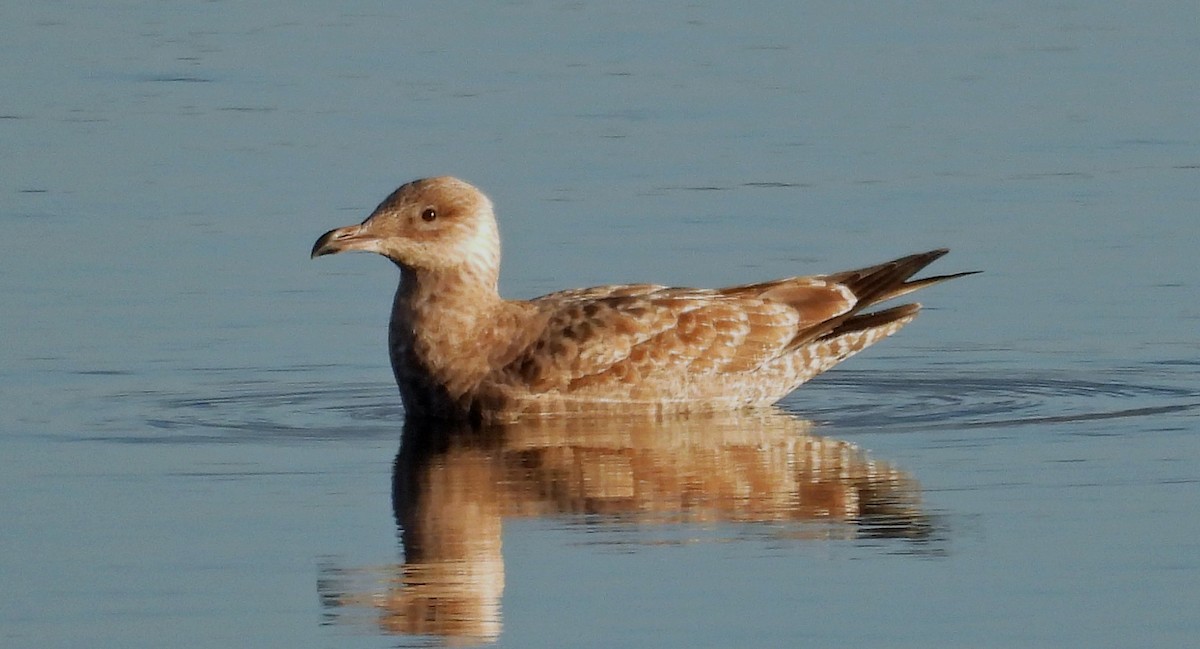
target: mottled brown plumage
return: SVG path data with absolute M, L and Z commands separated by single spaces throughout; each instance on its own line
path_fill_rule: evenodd
M 389 329 L 390 358 L 406 411 L 411 417 L 509 419 L 524 414 L 547 414 L 714 411 L 772 404 L 809 379 L 901 328 L 915 317 L 920 305 L 910 304 L 867 314 L 865 308 L 965 273 L 908 281 L 914 274 L 948 251 L 937 250 L 858 270 L 717 289 L 674 288 L 655 285 L 619 285 L 562 291 L 527 301 L 504 301 L 497 292 L 501 247 L 491 202 L 473 186 L 452 177 L 417 180 L 398 188 L 361 224 L 332 230 L 315 242 L 312 257 L 352 250 L 376 252 L 394 261 L 402 270 Z

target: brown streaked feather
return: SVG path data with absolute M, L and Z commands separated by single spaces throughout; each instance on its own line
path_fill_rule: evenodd
M 642 380 L 654 374 L 657 381 L 667 381 L 692 373 L 737 372 L 751 370 L 777 357 L 794 334 L 797 318 L 794 310 L 783 304 L 751 298 L 720 296 L 712 291 L 656 288 L 636 297 L 628 296 L 628 291 L 616 291 L 623 296 L 588 299 L 576 293 L 550 295 L 532 303 L 552 313 L 540 335 L 502 371 L 518 374 L 532 385 L 545 390 L 570 390 L 629 380 Z
M 857 303 L 854 295 L 839 283 L 816 277 L 794 277 L 768 282 L 731 287 L 717 290 L 719 294 L 767 300 L 784 303 L 794 309 L 798 316 L 797 326 L 802 327 L 824 321 L 847 312 Z
M 948 249 L 938 249 L 923 253 L 911 255 L 878 265 L 824 276 L 829 281 L 846 286 L 856 297 L 859 311 L 869 305 L 888 300 L 895 295 L 895 291 L 902 289 L 905 281 L 937 259 L 948 253 Z
M 930 277 L 917 280 L 908 281 L 897 287 L 884 298 L 878 301 L 885 301 L 898 298 L 920 289 L 950 280 L 980 273 L 982 271 L 967 271 L 958 273 Z
M 908 281 L 915 274 L 937 259 L 948 253 L 948 249 L 939 249 L 912 255 L 869 267 L 822 276 L 825 280 L 845 287 L 856 296 L 856 304 L 849 311 L 798 332 L 791 346 L 798 347 L 825 336 L 870 306 L 902 296 L 923 287 L 972 273 L 965 273 Z
M 530 303 L 549 315 L 539 335 L 502 370 L 513 381 L 521 381 L 535 391 L 569 393 L 631 383 L 674 385 L 700 375 L 749 374 L 816 340 L 841 339 L 841 352 L 829 352 L 830 366 L 884 336 L 847 336 L 876 327 L 889 334 L 915 315 L 920 305 L 906 305 L 871 314 L 860 314 L 865 307 L 954 276 L 905 281 L 946 252 L 937 250 L 858 270 L 824 276 L 798 277 L 713 290 L 663 287 L 659 285 L 617 285 L 562 291 L 539 298 Z
M 885 310 L 864 314 L 856 315 L 847 319 L 821 338 L 834 338 L 848 333 L 872 329 L 889 325 L 905 318 L 914 317 L 920 310 L 922 306 L 918 303 L 913 303 L 890 308 Z

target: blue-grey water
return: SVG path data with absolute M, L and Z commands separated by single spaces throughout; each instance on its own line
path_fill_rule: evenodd
M 383 647 L 461 643 L 519 647 L 1184 647 L 1200 638 L 1200 292 L 1196 244 L 1200 231 L 1200 4 L 1186 2 L 611 3 L 157 3 L 9 2 L 0 12 L 0 336 L 0 645 L 7 647 Z M 486 189 L 498 207 L 506 254 L 501 291 L 518 298 L 574 286 L 630 281 L 710 286 L 845 269 L 932 247 L 952 247 L 937 271 L 986 271 L 921 293 L 927 310 L 911 327 L 786 398 L 777 412 L 723 422 L 518 429 L 484 439 L 408 430 L 401 454 L 402 414 L 383 349 L 395 268 L 367 255 L 309 261 L 308 250 L 321 231 L 359 221 L 398 183 L 449 172 Z

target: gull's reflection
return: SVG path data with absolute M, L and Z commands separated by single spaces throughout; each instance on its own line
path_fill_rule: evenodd
M 384 633 L 428 636 L 452 644 L 489 642 L 501 631 L 500 601 L 505 583 L 500 531 L 505 518 L 585 515 L 637 530 L 635 523 L 828 524 L 793 534 L 822 536 L 923 538 L 931 529 L 919 506 L 919 490 L 913 478 L 866 454 L 851 443 L 812 435 L 810 423 L 773 410 L 713 417 L 536 420 L 482 429 L 407 421 L 393 475 L 393 505 L 404 551 L 403 563 L 375 573 L 376 584 L 354 584 L 353 571 L 324 568 L 319 586 L 323 600 L 335 619 L 351 608 L 371 610 Z

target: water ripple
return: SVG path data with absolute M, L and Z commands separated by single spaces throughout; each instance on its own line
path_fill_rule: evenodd
M 925 429 L 1005 427 L 1152 416 L 1187 412 L 1200 409 L 1200 390 L 1186 385 L 1191 377 L 1176 377 L 1164 363 L 1148 368 L 1120 369 L 1107 372 L 1009 373 L 956 372 L 952 373 L 909 372 L 902 374 L 855 370 L 834 371 L 791 397 L 784 405 L 796 404 L 794 409 L 805 416 L 845 427 L 921 428 Z M 1180 372 L 1188 372 L 1187 366 L 1179 366 Z
M 780 404 L 799 416 L 841 429 L 867 428 L 897 430 L 1000 428 L 1182 414 L 1200 410 L 1200 391 L 1190 385 L 1195 369 L 1185 363 L 1160 363 L 1150 367 L 1085 373 L 944 371 L 895 373 L 872 370 L 836 370 L 803 387 Z M 259 380 L 217 381 L 179 392 L 145 392 L 115 395 L 112 401 L 124 404 L 122 412 L 109 415 L 97 437 L 128 442 L 182 443 L 287 440 L 326 440 L 398 437 L 404 414 L 393 384 L 381 382 L 342 382 Z

